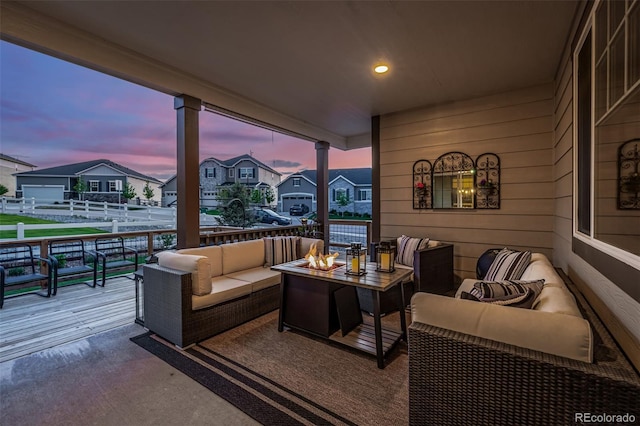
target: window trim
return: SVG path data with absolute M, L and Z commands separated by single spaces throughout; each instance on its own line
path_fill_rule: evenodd
M 622 96 L 596 121 L 596 77 L 595 73 L 596 61 L 596 13 L 599 7 L 605 0 L 598 0 L 593 6 L 588 19 L 572 52 L 573 107 L 572 146 L 573 152 L 572 191 L 572 237 L 603 253 L 628 265 L 635 270 L 640 270 L 640 256 L 634 254 L 625 250 L 604 242 L 595 237 L 595 184 L 594 180 L 595 172 L 596 129 L 599 124 L 617 110 L 617 106 L 627 100 L 632 93 L 640 87 L 640 80 L 628 88 Z M 578 69 L 578 56 L 590 32 L 591 32 L 591 81 L 590 136 L 591 140 L 590 147 L 591 153 L 590 164 L 591 172 L 590 181 L 591 185 L 590 192 L 590 229 L 588 235 L 578 230 L 578 167 L 579 144 L 578 137 Z M 628 42 L 628 30 L 625 34 L 625 47 Z M 573 247 L 572 251 L 582 258 Z M 610 80 L 607 73 L 607 86 Z
M 89 192 L 95 193 L 96 192 L 100 192 L 100 181 L 98 180 L 89 180 L 88 183 Z M 93 190 L 93 186 L 95 183 L 96 188 L 97 189 Z
M 254 179 L 255 177 L 255 172 L 254 174 L 255 169 L 252 167 L 240 167 L 239 170 L 239 178 L 242 179 Z M 250 171 L 250 173 L 246 172 Z

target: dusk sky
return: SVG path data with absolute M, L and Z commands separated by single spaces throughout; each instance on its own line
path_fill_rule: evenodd
M 0 40 L 0 153 L 14 157 L 35 165 L 40 169 L 61 165 L 104 158 L 164 181 L 176 172 L 176 113 L 173 107 L 173 97 L 165 94 L 5 42 Z M 223 160 L 252 152 L 255 158 L 283 173 L 316 168 L 316 161 L 314 144 L 203 111 L 200 115 L 200 159 L 214 157 Z M 371 153 L 369 148 L 349 151 L 330 150 L 329 168 L 371 167 Z

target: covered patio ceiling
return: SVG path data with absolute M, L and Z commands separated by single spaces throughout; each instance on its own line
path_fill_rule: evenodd
M 301 2 L 271 1 L 258 2 L 188 1 L 2 1 L 2 39 L 49 54 L 174 95 L 187 94 L 228 111 L 285 129 L 311 140 L 323 140 L 338 148 L 349 149 L 370 146 L 371 116 L 491 94 L 553 80 L 579 1 L 457 1 Z M 380 61 L 389 64 L 391 71 L 377 76 L 371 69 Z

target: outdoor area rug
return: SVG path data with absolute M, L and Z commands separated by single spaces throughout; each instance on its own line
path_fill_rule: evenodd
M 261 423 L 292 425 L 296 424 L 377 425 L 408 424 L 408 360 L 406 343 L 402 342 L 394 351 L 384 370 L 378 369 L 375 358 L 289 329 L 282 333 L 277 332 L 278 311 L 275 311 L 184 350 L 179 349 L 152 333 L 148 333 L 132 338 L 134 342 L 192 378 Z M 383 326 L 399 327 L 399 314 L 395 313 L 383 318 Z

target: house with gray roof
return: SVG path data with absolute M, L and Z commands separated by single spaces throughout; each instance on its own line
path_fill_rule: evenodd
M 218 203 L 218 191 L 223 187 L 237 182 L 245 185 L 249 189 L 257 189 L 263 193 L 263 198 L 269 188 L 275 196 L 275 186 L 281 182 L 281 173 L 249 155 L 245 154 L 226 160 L 220 160 L 213 157 L 206 158 L 199 164 L 200 202 L 200 207 L 216 207 Z M 177 199 L 177 183 L 175 175 L 161 185 L 163 206 L 173 205 Z
M 354 213 L 371 215 L 371 187 L 372 181 L 371 174 L 372 168 L 354 168 L 352 169 L 335 169 L 329 170 L 329 211 L 334 210 L 338 212 L 346 211 Z M 287 212 L 292 204 L 306 204 L 312 212 L 316 210 L 317 186 L 316 182 L 317 174 L 316 170 L 304 170 L 290 175 L 278 185 L 278 210 Z M 339 202 L 341 197 L 349 201 L 346 206 L 342 206 Z
M 83 200 L 116 203 L 125 201 L 121 196 L 121 190 L 127 183 L 131 184 L 135 191 L 137 196 L 132 202 L 146 201 L 143 195 L 143 190 L 147 182 L 154 191 L 154 197 L 150 200 L 155 203 L 160 201 L 160 189 L 161 181 L 106 159 L 95 160 L 64 165 L 14 174 L 16 181 L 17 197 L 33 198 L 47 202 L 61 201 L 71 199 L 80 199 L 80 195 L 73 189 L 81 178 L 86 184 L 86 191 L 83 195 Z

